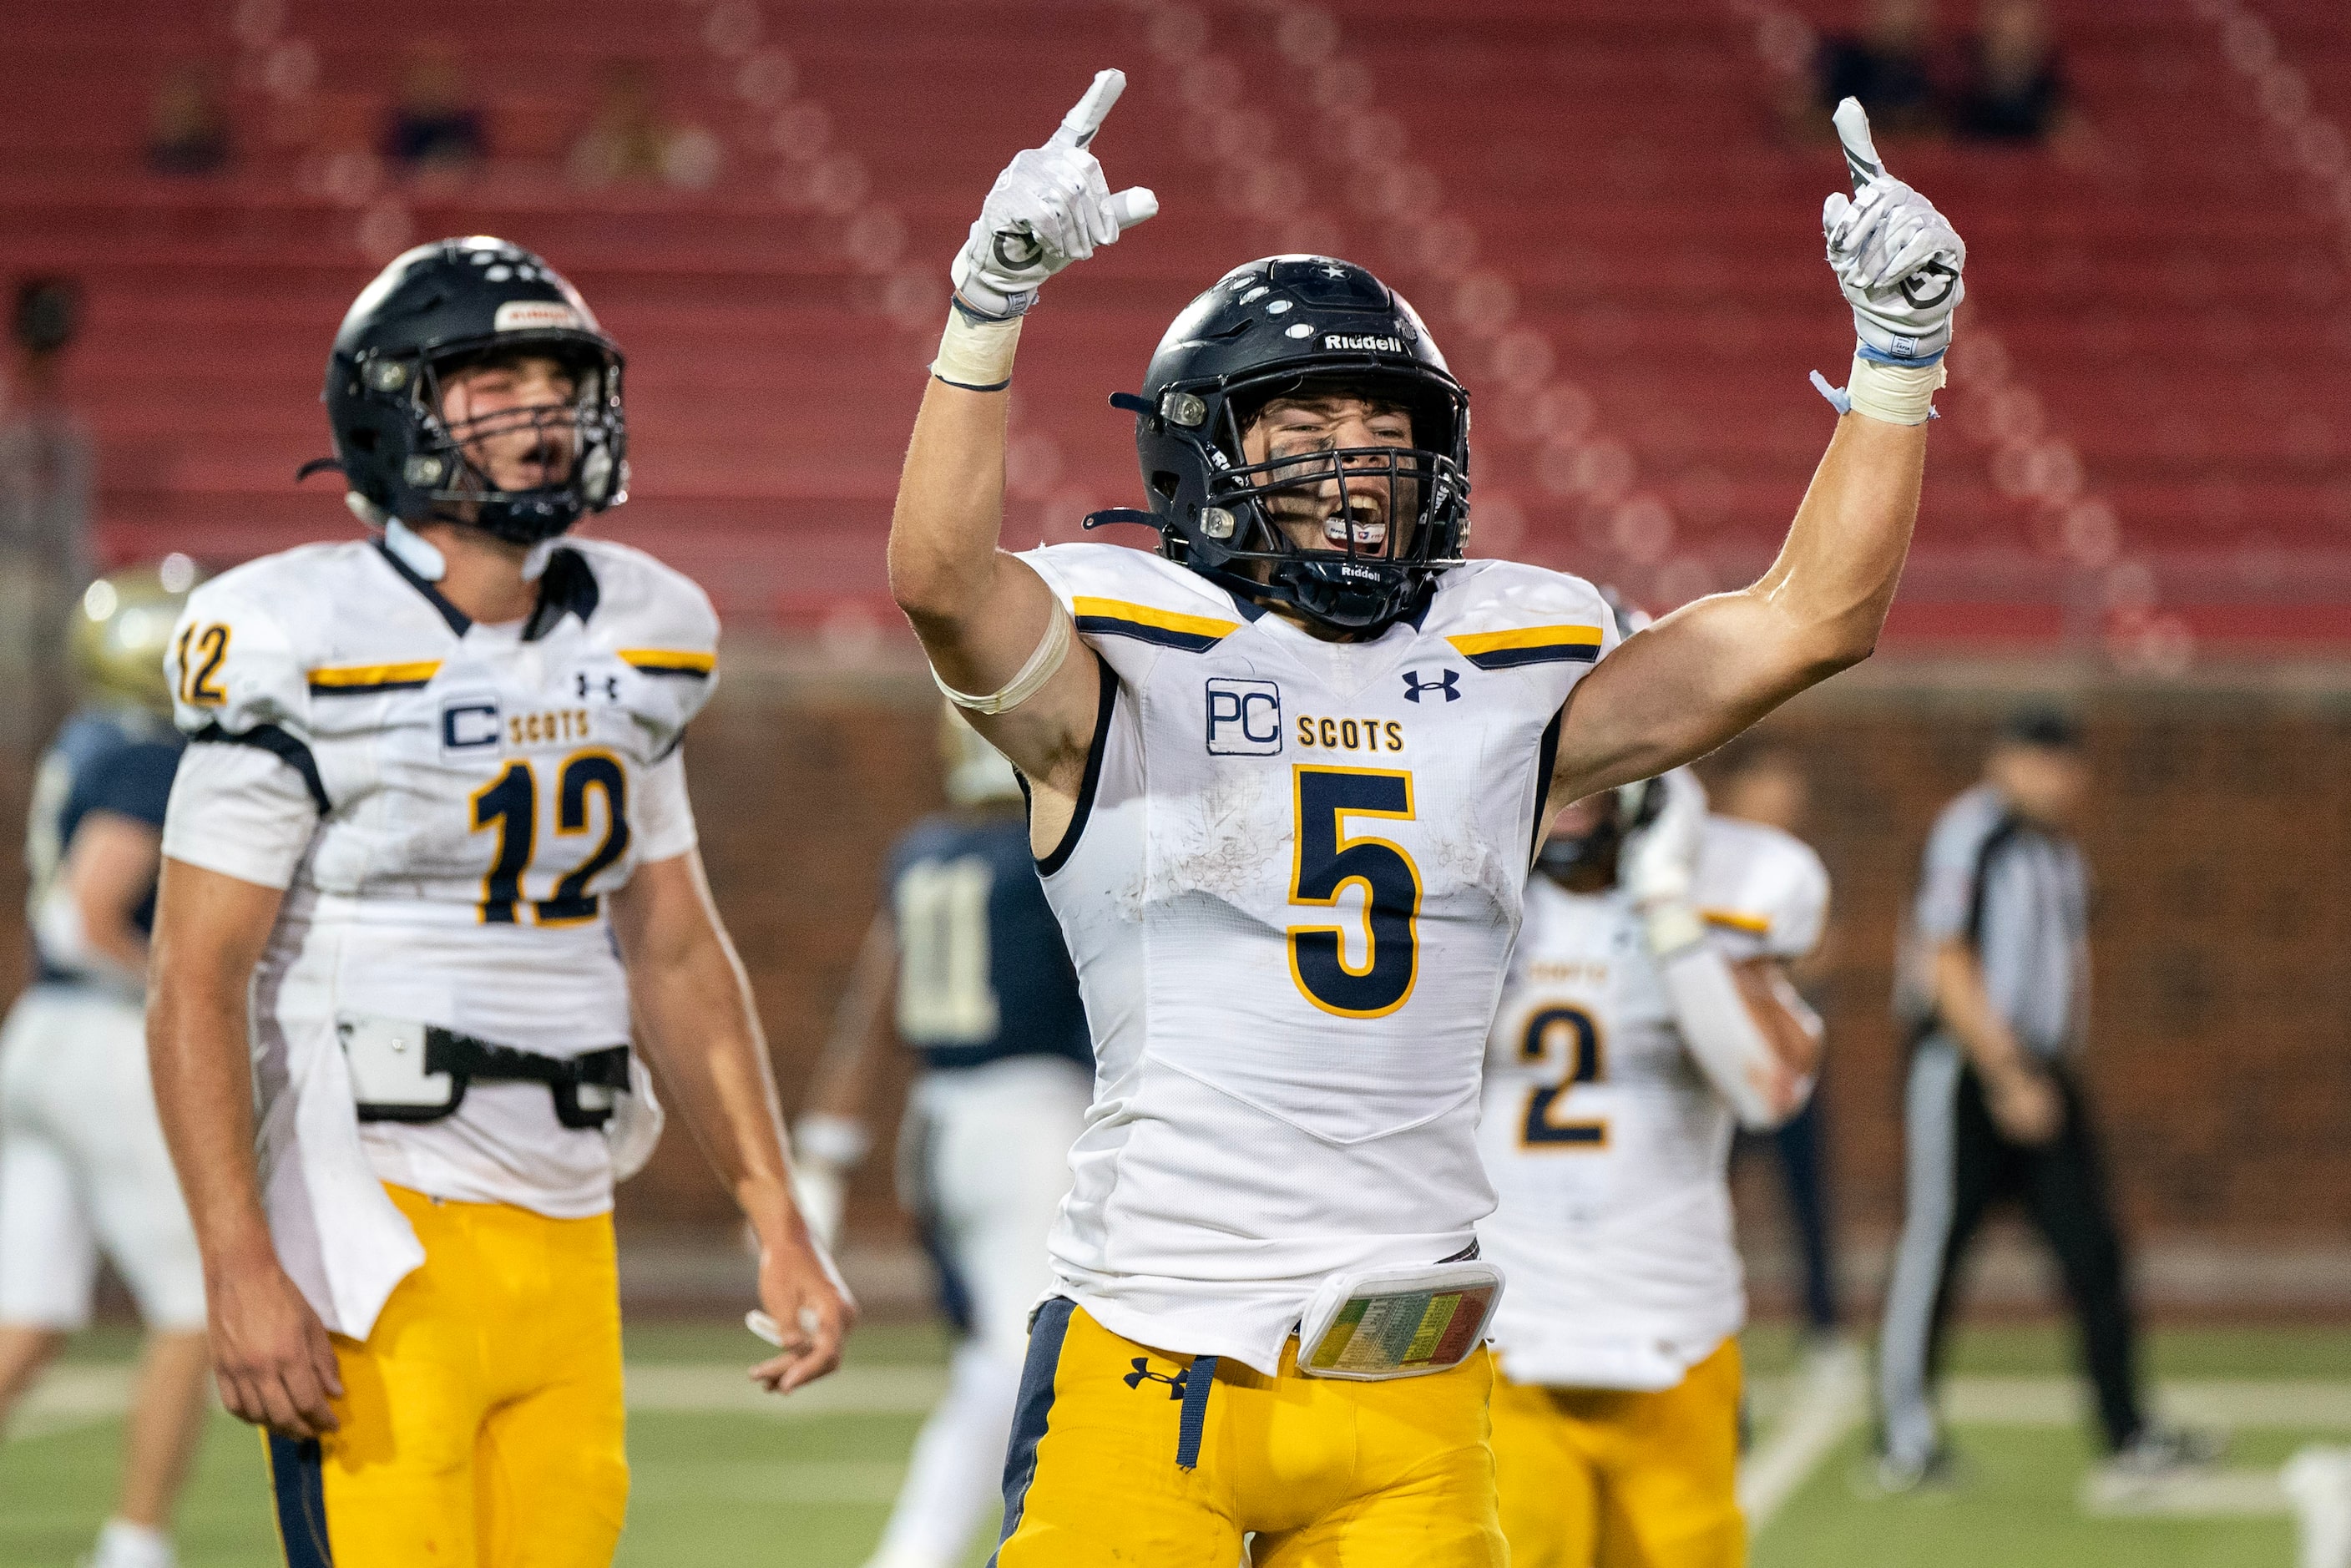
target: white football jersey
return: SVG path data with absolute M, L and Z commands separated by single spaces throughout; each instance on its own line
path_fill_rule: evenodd
M 1437 1261 L 1465 1250 L 1494 1197 L 1474 1147 L 1481 1057 L 1519 918 L 1535 826 L 1568 694 L 1616 638 L 1608 607 L 1585 581 L 1528 566 L 1480 560 L 1445 572 L 1423 614 L 1361 643 L 1327 643 L 1166 559 L 1120 547 L 1069 544 L 1028 554 L 1105 665 L 1100 727 L 1069 838 L 1040 868 L 1076 964 L 1097 1054 L 1096 1093 L 1050 1246 L 1060 1286 L 1113 1333 L 1178 1353 L 1228 1354 L 1267 1373 L 1322 1280 L 1342 1269 Z
M 1635 1389 L 1667 1389 L 1743 1323 L 1745 1301 L 1726 1173 L 1734 1114 L 1684 1047 L 1636 915 L 1621 889 L 1573 894 L 1540 873 L 1529 880 L 1526 918 L 1491 1034 L 1479 1141 L 1499 1204 L 1479 1228 L 1485 1254 L 1510 1281 L 1493 1328 L 1506 1374 L 1520 1383 Z M 1694 892 L 1710 937 L 1733 962 L 1759 956 L 1801 957 L 1819 941 L 1829 888 L 1819 857 L 1799 841 L 1771 827 L 1715 816 L 1706 823 Z
M 253 994 L 254 1053 L 272 1219 L 281 1243 L 312 1229 L 328 1260 L 305 1285 L 332 1325 L 373 1319 L 374 1267 L 364 1288 L 334 1277 L 338 1234 L 397 1213 L 340 1156 L 336 1145 L 363 1149 L 366 1173 L 444 1198 L 515 1203 L 561 1218 L 609 1209 L 619 1134 L 643 1134 L 647 1079 L 608 1132 L 561 1126 L 543 1084 L 477 1082 L 451 1117 L 422 1124 L 356 1122 L 336 1023 L 360 1016 L 438 1025 L 494 1043 L 565 1058 L 629 1041 L 629 996 L 605 903 L 642 862 L 682 854 L 696 841 L 676 747 L 715 681 L 716 619 L 699 588 L 637 549 L 581 538 L 555 550 L 527 623 L 475 624 L 381 542 L 305 547 L 254 561 L 200 586 L 189 599 L 168 662 L 181 726 L 193 740 L 173 790 L 163 845 L 168 856 L 287 892 Z

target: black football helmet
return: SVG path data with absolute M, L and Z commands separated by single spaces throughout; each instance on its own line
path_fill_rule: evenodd
M 1292 255 L 1257 260 L 1232 271 L 1191 303 L 1166 331 L 1147 367 L 1143 395 L 1116 394 L 1113 405 L 1136 413 L 1138 455 L 1151 510 L 1113 509 L 1087 522 L 1144 522 L 1160 529 L 1163 553 L 1246 597 L 1286 602 L 1313 621 L 1352 632 L 1375 632 L 1413 612 L 1437 574 L 1458 562 L 1468 528 L 1468 398 L 1412 307 L 1366 269 L 1329 256 Z M 1249 464 L 1242 434 L 1254 414 L 1277 396 L 1338 392 L 1397 404 L 1412 417 L 1414 446 L 1338 449 Z M 1351 520 L 1343 524 L 1343 549 L 1302 550 L 1282 532 L 1265 502 L 1281 490 L 1322 490 L 1336 481 L 1341 517 L 1352 519 L 1347 486 L 1384 481 L 1391 512 L 1384 539 L 1367 545 Z
M 584 515 L 619 505 L 627 497 L 626 432 L 622 392 L 623 357 L 574 287 L 537 256 L 496 237 L 472 235 L 418 246 L 393 260 L 357 298 L 341 325 L 329 359 L 324 392 L 340 467 L 349 484 L 351 509 L 371 523 L 439 517 L 467 522 L 502 538 L 528 544 L 561 534 Z M 570 371 L 576 390 L 569 404 L 489 414 L 453 430 L 441 414 L 443 378 L 465 365 L 517 352 L 549 354 Z M 523 426 L 569 431 L 573 460 L 562 480 L 525 490 L 500 490 L 465 454 L 465 443 Z M 448 508 L 469 506 L 473 515 L 459 520 Z

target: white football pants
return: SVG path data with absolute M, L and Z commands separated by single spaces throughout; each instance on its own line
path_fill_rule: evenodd
M 900 1134 L 901 1199 L 920 1220 L 969 1305 L 970 1331 L 951 1359 L 948 1388 L 921 1429 L 904 1486 L 870 1568 L 947 1568 L 959 1563 L 986 1511 L 1000 1506 L 1003 1465 L 1026 1347 L 1028 1315 L 1051 1282 L 1045 1239 L 1071 1182 L 1067 1154 L 1081 1128 L 1092 1085 L 1086 1070 L 1065 1059 L 1024 1055 L 969 1069 L 928 1071 L 914 1085 Z
M 131 1000 L 76 986 L 44 983 L 21 996 L 0 1030 L 0 1322 L 69 1331 L 87 1325 L 101 1250 L 128 1286 L 148 1327 L 165 1332 L 201 1330 L 206 1325 L 201 1260 L 152 1102 L 141 1009 Z

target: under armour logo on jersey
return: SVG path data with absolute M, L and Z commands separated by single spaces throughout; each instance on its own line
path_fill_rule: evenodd
M 1461 695 L 1458 688 L 1459 676 L 1457 670 L 1447 668 L 1440 671 L 1440 679 L 1424 680 L 1417 671 L 1404 671 L 1403 677 L 1406 686 L 1405 699 L 1417 704 L 1421 701 L 1423 692 L 1440 691 L 1446 702 L 1457 701 Z
M 1121 1379 L 1132 1389 L 1139 1389 L 1146 1381 L 1169 1385 L 1171 1400 L 1181 1400 L 1185 1395 L 1189 1369 L 1179 1370 L 1172 1375 L 1149 1371 L 1148 1358 L 1139 1356 L 1132 1359 L 1133 1371 Z

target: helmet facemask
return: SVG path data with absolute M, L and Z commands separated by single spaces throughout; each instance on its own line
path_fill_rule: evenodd
M 1207 484 L 1186 544 L 1195 561 L 1245 592 L 1286 602 L 1311 620 L 1344 632 L 1375 631 L 1408 613 L 1435 573 L 1459 563 L 1468 482 L 1455 451 L 1418 444 L 1325 447 L 1248 460 L 1247 434 L 1266 409 L 1280 399 L 1357 398 L 1410 416 L 1416 443 L 1427 431 L 1458 432 L 1464 417 L 1458 390 L 1372 368 L 1362 375 L 1287 373 L 1237 381 L 1198 394 L 1178 391 L 1163 399 L 1163 409 L 1186 396 L 1198 398 L 1203 414 L 1195 442 L 1206 458 Z M 1291 530 L 1299 524 L 1321 525 L 1313 543 L 1301 545 Z
M 625 499 L 625 433 L 619 356 L 574 341 L 501 343 L 492 351 L 445 351 L 424 358 L 407 378 L 415 438 L 402 471 L 413 495 L 437 518 L 463 523 L 515 542 L 532 543 L 561 534 L 582 516 Z M 450 382 L 463 371 L 529 355 L 553 360 L 572 385 L 567 399 L 499 409 L 452 422 L 445 410 Z M 501 487 L 484 454 L 492 445 L 507 445 L 509 453 L 538 451 L 546 477 L 537 486 Z M 381 374 L 376 366 L 400 363 L 384 360 L 368 367 L 371 384 Z

